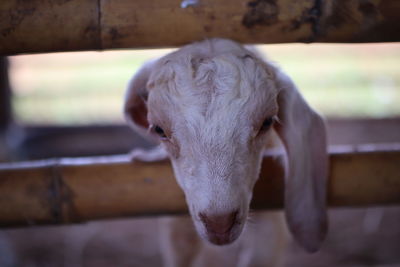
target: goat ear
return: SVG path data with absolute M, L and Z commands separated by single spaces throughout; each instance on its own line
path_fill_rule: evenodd
M 146 103 L 148 94 L 147 85 L 148 80 L 151 72 L 152 67 L 154 63 L 150 62 L 144 65 L 139 70 L 133 77 L 129 83 L 125 97 L 124 112 L 125 117 L 131 127 L 143 136 L 147 136 L 147 130 L 149 126 L 147 115 L 147 105 Z
M 327 152 L 325 124 L 321 117 L 310 108 L 300 94 L 291 79 L 281 72 L 277 71 L 275 78 L 279 92 L 278 96 L 279 114 L 280 123 L 275 124 L 277 132 L 283 142 L 287 155 L 285 185 L 285 213 L 289 228 L 296 240 L 309 252 L 314 252 L 318 250 L 327 233 L 326 195 L 326 191 L 328 171 L 328 156 Z

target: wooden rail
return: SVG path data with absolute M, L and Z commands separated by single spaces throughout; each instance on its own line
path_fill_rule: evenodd
M 381 42 L 400 41 L 400 0 L 301 0 L 297 1 L 287 0 L 197 0 L 197 4 L 185 5 L 191 1 L 185 0 L 33 0 L 28 1 L 12 0 L 1 0 L 0 5 L 0 54 L 10 54 L 42 52 L 89 50 L 99 50 L 117 48 L 141 48 L 178 46 L 201 39 L 215 37 L 229 38 L 246 43 L 330 42 Z
M 184 194 L 176 184 L 169 162 L 139 163 L 129 163 L 125 157 L 113 157 L 69 159 L 52 160 L 0 165 L 0 227 L 36 224 L 57 224 L 79 222 L 97 219 L 130 216 L 172 214 L 187 212 Z M 330 157 L 329 206 L 366 206 L 400 204 L 400 145 L 380 148 L 358 146 L 331 153 Z M 274 157 L 265 156 L 260 179 L 256 185 L 252 205 L 253 209 L 274 209 L 282 207 L 283 177 L 282 169 Z

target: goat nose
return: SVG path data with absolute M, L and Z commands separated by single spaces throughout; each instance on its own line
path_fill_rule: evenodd
M 230 213 L 224 214 L 218 214 L 208 215 L 202 212 L 199 213 L 199 217 L 205 226 L 208 232 L 214 233 L 217 234 L 224 234 L 229 232 L 235 224 L 238 213 L 238 211 L 235 211 Z

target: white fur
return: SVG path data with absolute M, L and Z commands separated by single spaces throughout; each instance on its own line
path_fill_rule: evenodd
M 239 211 L 228 241 L 233 242 L 241 233 L 246 221 L 254 185 L 259 176 L 263 147 L 276 129 L 284 144 L 288 155 L 286 187 L 286 212 L 290 228 L 299 242 L 310 251 L 316 251 L 326 232 L 325 195 L 325 187 L 327 164 L 324 127 L 320 117 L 311 110 L 298 93 L 294 85 L 287 76 L 270 63 L 264 61 L 255 53 L 232 41 L 221 39 L 213 39 L 189 45 L 148 64 L 135 76 L 129 87 L 125 108 L 126 116 L 131 125 L 139 129 L 157 125 L 163 128 L 169 139 L 160 140 L 171 160 L 177 181 L 184 191 L 192 218 L 198 232 L 205 240 L 209 239 L 206 227 L 198 214 L 217 215 Z M 275 123 L 276 127 L 266 132 L 260 132 L 260 128 L 264 120 L 270 117 L 279 118 L 280 123 Z M 135 119 L 143 110 L 143 105 L 137 97 L 142 91 L 146 91 L 147 117 L 140 120 Z M 320 157 L 321 167 L 316 166 L 315 157 Z

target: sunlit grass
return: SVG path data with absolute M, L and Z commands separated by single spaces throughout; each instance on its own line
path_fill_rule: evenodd
M 162 55 L 170 50 L 69 53 L 20 56 L 12 57 L 11 79 L 14 91 L 14 109 L 18 120 L 24 123 L 49 123 L 66 124 L 109 123 L 122 121 L 122 103 L 126 84 L 134 72 L 147 60 Z M 270 59 L 278 63 L 281 68 L 291 76 L 309 103 L 321 113 L 331 117 L 379 117 L 400 115 L 400 44 L 344 45 L 298 45 L 269 45 L 260 47 L 262 52 L 267 52 Z

